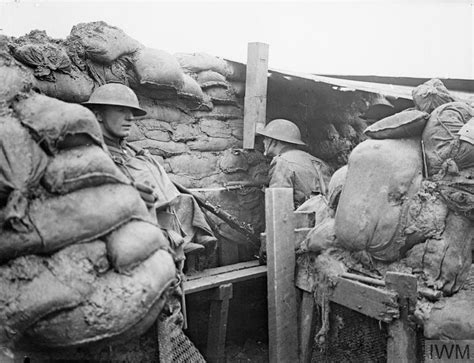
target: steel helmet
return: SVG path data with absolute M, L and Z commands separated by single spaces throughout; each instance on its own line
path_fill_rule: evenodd
M 274 139 L 282 141 L 289 143 L 300 145 L 306 145 L 301 139 L 301 134 L 299 129 L 297 125 L 290 121 L 283 119 L 275 119 L 266 125 L 263 130 L 257 132 L 258 134 Z
M 89 105 L 107 105 L 124 106 L 132 109 L 133 115 L 136 116 L 144 116 L 147 112 L 139 107 L 138 99 L 135 93 L 128 87 L 122 84 L 116 83 L 109 83 L 96 88 L 92 93 L 88 101 L 81 104 L 88 106 Z
M 471 118 L 467 123 L 462 126 L 458 133 L 460 140 L 462 140 L 474 145 L 474 118 Z

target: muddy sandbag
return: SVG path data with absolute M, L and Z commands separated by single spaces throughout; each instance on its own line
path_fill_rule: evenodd
M 25 230 L 25 224 L 28 224 L 26 215 L 27 211 L 27 198 L 37 189 L 40 180 L 45 171 L 48 161 L 47 156 L 31 137 L 26 129 L 22 126 L 18 120 L 10 116 L 4 116 L 0 118 L 0 141 L 1 145 L 0 154 L 0 206 L 7 206 L 3 212 L 3 220 L 9 224 L 13 224 L 20 230 Z
M 406 236 L 404 232 L 404 216 L 407 206 L 405 201 L 413 197 L 418 190 L 422 179 L 422 165 L 420 145 L 418 140 L 408 139 L 387 139 L 383 140 L 367 140 L 358 145 L 349 156 L 348 169 L 343 190 L 340 197 L 335 219 L 335 230 L 339 245 L 351 251 L 360 251 L 378 260 L 389 261 L 396 261 L 400 256 L 400 252 L 406 242 Z
M 160 228 L 154 224 L 146 221 L 133 220 L 125 224 L 103 238 L 107 244 L 107 255 L 113 267 L 119 272 L 131 269 L 146 259 L 159 249 L 165 249 L 169 247 L 169 243 Z
M 0 325 L 6 328 L 0 332 L 0 343 L 10 344 L 19 339 L 27 328 L 42 318 L 52 313 L 65 309 L 73 308 L 83 302 L 94 290 L 94 284 L 97 278 L 109 268 L 106 256 L 105 242 L 95 241 L 90 243 L 70 246 L 62 250 L 48 258 L 32 255 L 20 257 L 0 267 L 0 302 Z M 4 333 L 8 331 L 8 335 Z
M 80 105 L 67 103 L 47 96 L 37 94 L 33 94 L 26 98 L 20 100 L 14 104 L 14 108 L 21 122 L 30 129 L 37 140 L 46 150 L 52 154 L 58 151 L 61 147 L 61 143 L 67 136 L 82 135 L 86 135 L 98 145 L 103 145 L 102 133 L 99 124 L 94 115 L 89 109 Z
M 0 233 L 0 263 L 16 257 L 32 253 L 42 253 L 47 254 L 72 244 L 90 241 L 111 232 L 123 224 L 133 219 L 149 220 L 149 215 L 145 205 L 135 188 L 131 185 L 115 184 L 106 184 L 97 187 L 82 189 L 65 195 L 43 198 L 36 198 L 30 202 L 27 217 L 29 223 L 27 231 L 17 231 L 13 228 L 4 228 Z
M 449 208 L 455 212 L 466 217 L 472 221 L 474 221 L 474 167 L 462 170 L 456 174 L 449 174 L 445 176 L 440 180 L 436 180 L 435 188 Z
M 6 50 L 8 41 L 8 37 L 0 36 L 0 102 L 10 102 L 15 96 L 21 92 L 29 91 L 36 80 L 31 70 L 24 66 L 13 58 Z
M 143 48 L 136 54 L 135 58 L 134 67 L 137 80 L 139 85 L 150 92 L 147 96 L 151 98 L 155 96 L 160 96 L 160 91 L 176 91 L 180 89 L 184 86 L 184 74 L 175 58 L 170 54 L 162 50 L 150 48 Z
M 62 72 L 67 74 L 70 73 L 72 64 L 67 53 L 65 48 L 64 48 L 52 39 L 47 36 L 45 31 L 34 30 L 28 34 L 15 40 L 14 42 L 10 43 L 9 47 L 14 57 L 21 62 L 35 69 L 34 74 L 38 79 L 54 81 L 55 77 L 54 71 Z
M 424 324 L 424 337 L 428 339 L 439 340 L 473 340 L 474 338 L 474 308 L 474 291 L 466 291 L 464 290 L 454 295 L 436 302 L 432 308 L 430 313 Z
M 27 333 L 27 339 L 34 341 L 36 345 L 50 347 L 69 347 L 107 340 L 127 336 L 130 330 L 137 335 L 147 330 L 156 319 L 165 301 L 164 299 L 160 299 L 167 288 L 175 282 L 176 271 L 173 259 L 167 251 L 159 250 L 127 275 L 109 271 L 94 284 L 95 290 L 83 304 L 74 308 L 53 314 L 39 321 L 30 328 Z
M 132 57 L 128 56 L 123 56 L 110 64 L 106 64 L 95 62 L 91 60 L 87 59 L 85 62 L 88 72 L 94 81 L 99 85 L 104 85 L 108 83 L 120 83 L 128 86 L 128 74 L 127 72 L 131 66 L 132 62 Z
M 467 104 L 460 102 L 453 102 L 442 105 L 433 111 L 427 123 L 423 132 L 422 137 L 425 147 L 425 152 L 428 169 L 430 175 L 437 173 L 442 167 L 443 163 L 449 159 L 454 160 L 460 169 L 468 168 L 474 166 L 474 146 L 469 143 L 461 141 L 458 134 L 459 130 L 474 116 L 474 110 Z
M 388 117 L 376 122 L 365 129 L 364 134 L 373 139 L 396 139 L 416 137 L 421 135 L 429 117 L 428 113 L 417 110 L 410 110 L 408 111 L 404 111 Z
M 194 108 L 200 105 L 203 101 L 204 96 L 203 92 L 201 88 L 194 78 L 184 73 L 183 78 L 183 85 L 177 92 L 179 98 L 183 100 L 188 107 Z
M 211 70 L 208 70 L 200 72 L 195 76 L 196 80 L 203 90 L 204 89 L 210 87 L 218 87 L 229 88 L 229 84 L 226 80 L 225 76 L 221 74 Z
M 65 194 L 76 190 L 100 185 L 108 183 L 115 183 L 130 184 L 129 179 L 120 171 L 111 158 L 102 148 L 94 145 L 90 146 L 82 146 L 75 148 L 61 151 L 50 160 L 45 173 L 42 179 L 42 183 L 49 192 L 61 194 Z
M 328 193 L 327 197 L 329 206 L 331 208 L 335 211 L 339 202 L 339 199 L 343 189 L 345 182 L 347 174 L 348 166 L 344 164 L 344 166 L 335 171 L 330 180 L 328 186 Z
M 432 79 L 413 89 L 412 96 L 416 109 L 424 112 L 431 113 L 435 109 L 443 104 L 455 101 L 455 97 L 451 96 L 449 92 L 442 82 L 438 79 Z
M 94 83 L 92 79 L 84 73 L 79 71 L 76 67 L 73 67 L 70 73 L 65 74 L 54 72 L 55 81 L 36 80 L 35 85 L 42 93 L 50 97 L 56 98 L 66 102 L 77 103 L 81 103 L 88 100 L 94 88 Z
M 66 43 L 71 52 L 75 52 L 80 58 L 84 59 L 88 58 L 100 63 L 110 64 L 118 58 L 124 55 L 134 53 L 143 46 L 139 42 L 130 37 L 119 28 L 109 25 L 101 20 L 96 22 L 82 23 L 73 26 L 70 35 L 66 38 Z
M 189 72 L 198 73 L 203 71 L 207 71 L 211 70 L 225 76 L 229 75 L 229 68 L 226 61 L 220 58 L 202 52 L 200 53 L 194 53 L 190 54 L 186 53 L 177 53 L 174 55 L 183 69 Z
M 237 100 L 234 94 L 232 89 L 228 88 L 224 88 L 219 86 L 212 86 L 214 87 L 209 87 L 204 90 L 205 94 L 209 96 L 211 100 L 214 104 L 226 104 L 237 105 Z
M 445 228 L 440 236 L 435 236 L 426 240 L 426 242 L 417 245 L 407 252 L 407 265 L 415 271 L 423 272 L 427 285 L 436 289 L 442 290 L 445 295 L 451 295 L 463 287 L 469 275 L 472 259 L 471 245 L 474 227 L 470 221 L 463 217 L 450 212 L 445 221 Z

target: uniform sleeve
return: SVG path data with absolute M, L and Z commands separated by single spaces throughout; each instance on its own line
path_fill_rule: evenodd
M 269 188 L 281 188 L 286 187 L 293 188 L 294 186 L 293 175 L 293 171 L 289 167 L 288 163 L 282 158 L 276 157 L 272 161 L 269 172 L 270 179 L 269 184 Z

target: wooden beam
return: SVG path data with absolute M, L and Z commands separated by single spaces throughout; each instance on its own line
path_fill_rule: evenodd
M 330 301 L 337 303 L 360 313 L 387 323 L 399 317 L 399 313 L 397 301 L 397 294 L 392 291 L 383 290 L 354 281 L 343 278 L 339 278 L 332 294 L 330 297 Z
M 258 261 L 251 261 L 250 267 L 246 267 L 245 263 L 232 265 L 234 267 L 229 267 L 227 271 L 223 268 L 215 269 L 211 269 L 203 271 L 203 274 L 192 275 L 183 285 L 185 294 L 187 295 L 206 290 L 217 287 L 220 285 L 228 283 L 233 283 L 266 276 L 267 272 L 267 266 L 258 266 Z
M 293 212 L 293 190 L 289 188 L 267 188 L 265 195 L 267 265 L 268 309 L 269 343 L 269 362 L 276 363 L 298 362 L 298 354 L 297 313 L 295 278 L 294 280 L 295 264 L 294 240 L 295 218 Z
M 409 323 L 409 316 L 413 314 L 415 310 L 417 299 L 417 281 L 415 275 L 393 272 L 387 272 L 385 280 L 387 288 L 391 289 L 398 293 L 398 303 L 400 307 L 400 319 L 396 320 L 389 325 L 388 329 L 387 354 L 387 363 L 407 363 L 416 362 L 416 333 L 413 325 Z
M 315 325 L 314 312 L 315 302 L 313 294 L 306 291 L 302 291 L 302 296 L 300 305 L 299 310 L 299 317 L 298 321 L 299 331 L 299 354 L 301 363 L 307 363 L 311 362 L 313 344 L 315 332 Z
M 246 83 L 246 87 L 244 103 L 244 119 L 243 142 L 243 148 L 248 149 L 253 149 L 255 141 L 255 134 L 257 130 L 264 127 L 266 120 L 267 83 L 269 44 L 256 42 L 248 44 Z
M 232 299 L 233 293 L 233 288 L 232 284 L 222 284 L 213 291 L 213 295 L 211 298 L 211 302 L 209 318 L 206 358 L 209 363 L 225 363 L 225 347 L 227 327 L 229 304 L 229 300 Z

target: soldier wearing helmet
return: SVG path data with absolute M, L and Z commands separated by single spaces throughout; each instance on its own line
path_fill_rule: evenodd
M 264 136 L 264 154 L 273 157 L 270 165 L 269 176 L 269 187 L 289 187 L 293 188 L 295 209 L 312 196 L 318 194 L 326 194 L 326 186 L 330 177 L 330 169 L 328 165 L 321 160 L 298 148 L 298 147 L 306 144 L 301 139 L 301 134 L 297 125 L 290 121 L 283 119 L 275 119 L 266 125 L 265 128 L 257 133 Z
M 153 216 L 156 216 L 158 224 L 167 231 L 170 240 L 174 245 L 176 249 L 181 250 L 180 246 L 184 244 L 184 253 L 190 253 L 204 250 L 204 244 L 217 241 L 203 213 L 192 196 L 180 193 L 167 174 L 164 169 L 150 153 L 142 149 L 138 149 L 127 143 L 126 139 L 129 135 L 135 117 L 146 115 L 146 111 L 140 108 L 137 96 L 130 88 L 122 84 L 111 83 L 99 87 L 94 90 L 88 101 L 83 104 L 94 112 L 102 130 L 105 143 L 113 160 L 134 184 Z M 187 212 L 180 212 L 183 208 Z

